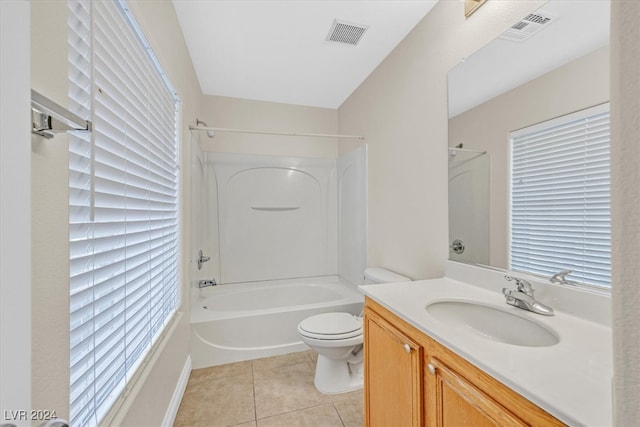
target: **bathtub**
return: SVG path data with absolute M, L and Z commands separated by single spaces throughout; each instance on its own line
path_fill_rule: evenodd
M 338 276 L 319 277 L 227 284 L 204 288 L 192 287 L 191 304 L 191 356 L 194 369 L 306 350 L 307 346 L 301 341 L 297 333 L 297 324 L 308 316 L 325 312 L 343 311 L 358 315 L 362 310 L 364 296 L 356 287 Z

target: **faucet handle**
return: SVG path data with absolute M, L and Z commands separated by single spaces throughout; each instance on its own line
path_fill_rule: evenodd
M 505 296 L 507 304 L 539 314 L 550 316 L 554 315 L 553 309 L 540 302 L 535 300 L 533 287 L 529 282 L 523 279 L 505 275 L 505 279 L 508 281 L 515 281 L 517 289 L 513 290 L 503 287 L 502 292 Z
M 203 251 L 200 249 L 198 253 L 198 257 L 196 261 L 198 270 L 201 270 L 202 266 L 203 263 L 207 262 L 211 259 L 210 256 L 205 256 L 203 255 Z
M 514 281 L 516 285 L 517 290 L 531 296 L 533 296 L 534 292 L 532 285 L 527 281 L 523 279 L 506 275 L 504 276 L 507 281 Z
M 563 270 L 553 275 L 549 280 L 551 283 L 556 284 L 568 284 L 572 283 L 571 281 L 566 279 L 566 276 L 572 273 L 572 270 Z

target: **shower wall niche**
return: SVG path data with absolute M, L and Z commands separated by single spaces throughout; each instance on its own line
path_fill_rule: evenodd
M 366 144 L 336 159 L 211 152 L 203 153 L 205 160 L 204 184 L 207 201 L 198 208 L 203 210 L 202 232 L 206 237 L 202 240 L 213 261 L 206 269 L 222 284 L 303 277 L 339 275 L 353 283 L 362 283 L 362 272 L 366 265 Z

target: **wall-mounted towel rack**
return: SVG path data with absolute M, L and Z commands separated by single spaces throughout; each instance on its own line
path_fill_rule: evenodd
M 31 89 L 31 101 L 32 109 L 31 113 L 32 125 L 32 133 L 37 134 L 49 139 L 54 137 L 56 133 L 60 132 L 75 131 L 92 131 L 92 125 L 90 121 L 85 120 L 36 91 Z

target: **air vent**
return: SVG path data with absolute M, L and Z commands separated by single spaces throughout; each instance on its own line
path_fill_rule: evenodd
M 327 37 L 328 42 L 329 41 L 342 43 L 356 46 L 368 28 L 368 26 L 357 24 L 349 23 L 335 19 Z
M 525 18 L 515 24 L 500 36 L 501 39 L 517 42 L 524 41 L 540 31 L 554 21 L 557 17 L 547 13 L 538 11 L 538 12 L 527 15 Z

